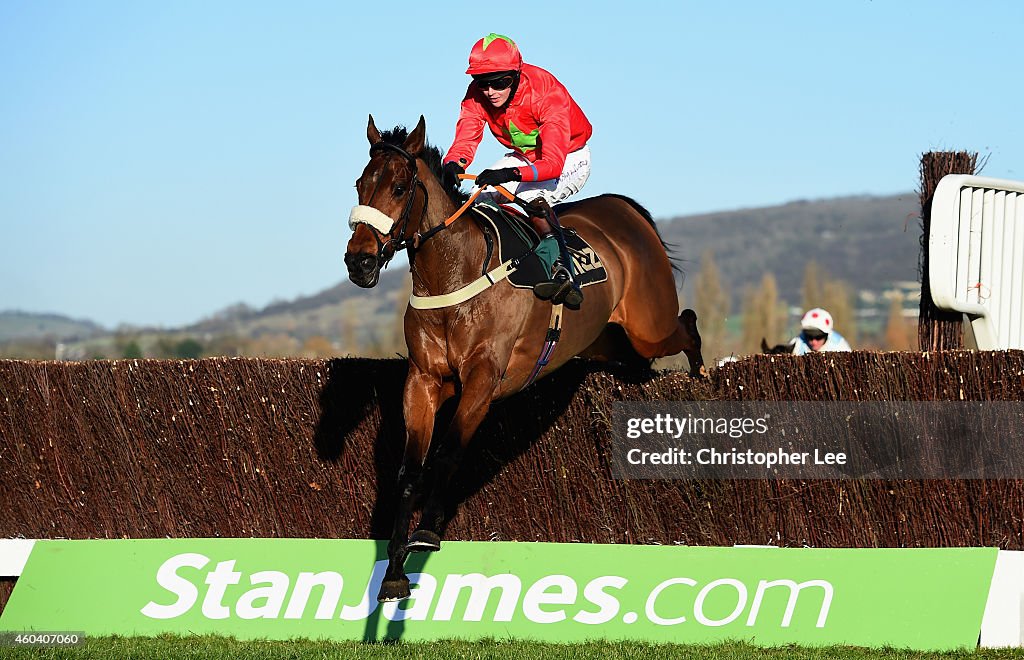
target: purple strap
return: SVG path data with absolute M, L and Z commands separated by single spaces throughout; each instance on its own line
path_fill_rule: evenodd
M 547 366 L 560 338 L 560 321 L 562 305 L 557 305 L 553 307 L 551 320 L 543 347 L 537 362 L 529 378 L 521 389 L 524 389 L 534 382 L 544 367 Z

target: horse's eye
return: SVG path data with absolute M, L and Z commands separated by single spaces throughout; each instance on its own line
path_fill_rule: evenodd
M 405 187 L 401 185 L 396 185 L 393 189 L 393 194 L 397 197 L 404 195 L 406 191 Z

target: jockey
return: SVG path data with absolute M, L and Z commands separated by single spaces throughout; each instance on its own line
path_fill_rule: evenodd
M 547 207 L 563 201 L 581 189 L 590 175 L 590 155 L 587 143 L 592 134 L 592 125 L 563 85 L 548 71 L 524 62 L 516 44 L 508 37 L 492 33 L 476 42 L 470 54 L 467 73 L 473 77 L 462 103 L 453 143 L 443 159 L 445 177 L 450 183 L 471 164 L 486 126 L 500 143 L 513 150 L 477 176 L 476 185 L 480 187 L 500 184 L 532 204 L 527 210 L 531 223 L 542 239 L 535 252 L 551 273 L 551 280 L 535 285 L 534 292 L 540 298 L 578 310 L 584 296 L 572 278 L 571 263 L 563 265 L 558 242 L 547 217 Z
M 801 322 L 802 332 L 790 342 L 793 346 L 792 355 L 802 355 L 814 352 L 848 352 L 852 350 L 849 344 L 841 334 L 834 330 L 832 317 L 829 312 L 821 308 L 814 308 L 805 313 Z

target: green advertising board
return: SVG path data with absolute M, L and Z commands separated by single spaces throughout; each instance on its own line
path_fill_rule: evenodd
M 386 543 L 373 541 L 285 539 L 160 539 L 156 540 L 38 541 L 0 619 L 0 631 L 73 630 L 92 635 L 222 634 L 240 638 L 427 639 L 496 637 L 566 642 L 591 639 L 630 639 L 684 643 L 738 639 L 760 644 L 842 644 L 937 649 L 975 647 L 997 555 L 996 549 L 798 549 L 635 546 L 584 544 L 449 542 L 440 553 L 413 555 L 407 563 L 414 595 L 402 603 L 377 604 L 375 597 L 386 563 Z

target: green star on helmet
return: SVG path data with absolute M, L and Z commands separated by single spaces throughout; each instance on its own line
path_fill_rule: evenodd
M 498 39 L 504 40 L 510 44 L 510 45 L 515 46 L 515 42 L 510 38 L 504 35 L 494 33 L 490 33 L 483 38 L 483 49 L 486 50 L 489 45 L 494 41 Z

